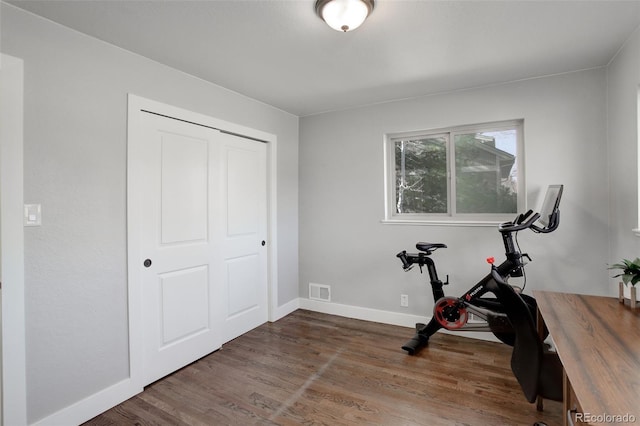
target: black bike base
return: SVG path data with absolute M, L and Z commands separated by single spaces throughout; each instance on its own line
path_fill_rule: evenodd
M 417 353 L 422 348 L 427 345 L 430 336 L 437 332 L 442 327 L 433 317 L 428 324 L 416 323 L 416 332 L 413 338 L 406 342 L 402 347 L 409 355 L 413 355 Z
M 414 337 L 410 340 L 405 343 L 401 348 L 406 351 L 409 355 L 413 355 L 417 352 L 423 347 L 427 345 L 429 338 L 417 332 Z

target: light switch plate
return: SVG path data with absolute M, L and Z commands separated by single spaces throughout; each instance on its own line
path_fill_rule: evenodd
M 24 204 L 24 226 L 41 226 L 41 204 Z

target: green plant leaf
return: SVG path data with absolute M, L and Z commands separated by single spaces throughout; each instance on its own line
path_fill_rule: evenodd
M 621 273 L 613 276 L 612 278 L 620 277 L 625 285 L 631 284 L 633 286 L 640 281 L 640 257 L 636 257 L 633 261 L 625 259 L 608 267 L 608 269 L 621 270 Z

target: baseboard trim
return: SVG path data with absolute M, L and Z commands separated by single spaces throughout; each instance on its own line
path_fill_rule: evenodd
M 299 308 L 312 311 L 356 319 L 392 325 L 414 328 L 416 323 L 425 323 L 429 321 L 430 317 L 366 308 L 357 306 L 318 301 L 302 298 L 298 301 Z M 442 329 L 438 332 L 487 341 L 500 342 L 493 334 L 486 332 L 454 332 Z M 407 339 L 412 337 L 410 331 L 407 335 Z
M 387 324 L 414 328 L 416 323 L 424 323 L 428 318 L 421 316 L 400 313 L 356 306 L 311 300 L 310 299 L 300 298 L 299 303 L 300 308 L 323 313 L 363 320 Z
M 269 321 L 274 322 L 286 316 L 300 308 L 300 299 L 296 298 L 288 302 L 283 305 L 277 307 L 274 311 L 270 312 L 270 316 Z
M 64 425 L 81 424 L 143 391 L 142 387 L 135 385 L 131 379 L 126 379 L 109 387 L 85 398 L 55 413 L 37 421 L 31 424 L 33 426 L 55 426 Z

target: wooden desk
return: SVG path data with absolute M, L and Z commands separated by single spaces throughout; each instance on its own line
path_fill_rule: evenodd
M 572 416 L 576 424 L 609 424 L 640 423 L 640 310 L 633 311 L 619 303 L 617 298 L 539 291 L 534 291 L 539 313 L 550 332 L 564 368 L 565 385 L 564 398 L 564 425 L 568 424 L 566 411 L 577 409 L 577 413 Z M 599 418 L 594 416 L 609 416 Z

